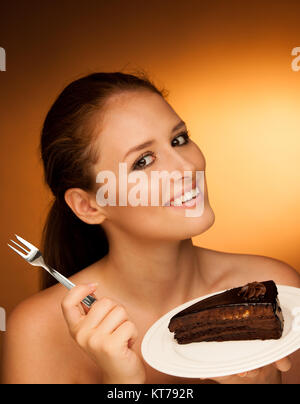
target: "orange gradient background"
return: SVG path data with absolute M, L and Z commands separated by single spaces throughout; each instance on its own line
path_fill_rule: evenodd
M 196 141 L 206 157 L 209 196 L 216 218 L 214 226 L 205 233 L 194 238 L 195 244 L 210 248 L 229 252 L 265 255 L 284 261 L 300 271 L 299 239 L 300 235 L 300 73 L 292 70 L 292 49 L 300 45 L 300 1 L 179 1 L 171 0 L 142 2 L 138 0 L 124 0 L 50 1 L 25 0 L 1 3 L 0 46 L 5 48 L 7 56 L 7 72 L 0 72 L 0 171 L 1 187 L 0 210 L 1 217 L 0 244 L 1 264 L 0 287 L 0 306 L 5 308 L 7 315 L 23 299 L 38 291 L 39 269 L 31 267 L 12 252 L 5 243 L 17 233 L 38 246 L 43 225 L 52 197 L 43 182 L 43 173 L 38 151 L 40 132 L 46 114 L 57 95 L 68 83 L 81 76 L 96 71 L 116 71 L 122 69 L 145 69 L 158 86 L 163 86 L 170 91 L 169 101 L 177 113 L 186 121 L 192 137 Z

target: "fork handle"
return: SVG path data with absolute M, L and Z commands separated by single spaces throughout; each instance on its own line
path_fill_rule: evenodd
M 96 300 L 93 296 L 89 295 L 87 297 L 83 299 L 82 303 L 86 305 L 89 309 L 92 305 Z
M 76 286 L 75 284 L 51 267 L 43 262 L 43 266 L 55 279 L 69 290 L 70 290 Z M 83 299 L 82 303 L 86 305 L 89 309 L 92 305 L 96 300 L 93 296 L 89 295 L 87 297 Z

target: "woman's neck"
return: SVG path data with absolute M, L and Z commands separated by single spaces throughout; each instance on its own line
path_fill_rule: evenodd
M 191 239 L 175 242 L 165 242 L 161 241 L 153 243 L 135 240 L 135 241 L 126 238 L 126 246 L 121 242 L 116 243 L 110 242 L 109 253 L 105 258 L 104 269 L 102 273 L 108 283 L 113 286 L 114 291 L 124 299 L 134 301 L 142 307 L 147 310 L 166 312 L 172 308 L 189 300 L 194 296 L 194 289 L 201 283 L 198 256 L 198 248 L 194 246 Z

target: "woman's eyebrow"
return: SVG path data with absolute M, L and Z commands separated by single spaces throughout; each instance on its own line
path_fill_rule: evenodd
M 154 142 L 154 140 L 150 140 L 132 148 L 125 154 L 124 159 L 125 160 L 128 155 L 136 151 L 142 150 L 143 149 L 147 147 L 152 145 Z M 174 128 L 172 129 L 171 133 L 173 133 L 181 127 L 186 125 L 186 123 L 185 122 L 181 120 L 180 122 L 176 124 Z

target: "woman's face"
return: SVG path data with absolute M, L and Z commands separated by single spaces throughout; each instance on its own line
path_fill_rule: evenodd
M 129 235 L 150 240 L 181 240 L 193 237 L 207 230 L 214 223 L 214 214 L 209 204 L 205 176 L 204 178 L 204 210 L 200 217 L 186 217 L 186 207 L 162 206 L 176 195 L 178 195 L 178 189 L 174 185 L 180 186 L 183 193 L 187 190 L 195 189 L 196 171 L 205 172 L 205 159 L 200 149 L 187 135 L 187 128 L 180 118 L 164 98 L 157 94 L 146 91 L 131 91 L 110 99 L 101 126 L 101 131 L 96 141 L 96 146 L 100 152 L 100 159 L 94 167 L 95 181 L 98 174 L 104 170 L 108 170 L 116 179 L 115 183 L 102 180 L 95 185 L 97 190 L 106 183 L 113 186 L 105 193 L 105 198 L 109 198 L 109 193 L 115 190 L 116 200 L 116 206 L 109 206 L 102 207 L 107 218 L 102 224 L 108 235 L 114 228 Z M 126 170 L 121 174 L 139 173 L 143 172 L 144 181 L 137 180 L 133 183 L 127 182 L 126 206 L 119 206 L 119 196 L 122 191 L 119 184 L 120 176 L 120 163 L 126 163 Z M 170 177 L 170 192 L 166 195 L 166 189 L 161 179 L 155 182 L 151 176 L 152 171 L 160 172 L 164 171 L 170 174 L 175 171 L 179 172 L 179 177 Z M 131 200 L 133 193 L 137 198 L 146 196 L 147 206 L 132 206 Z M 158 195 L 159 203 L 151 207 L 151 193 Z M 138 185 L 141 192 L 134 192 Z M 148 144 L 138 148 L 143 143 Z M 198 198 L 203 198 L 201 193 Z M 186 178 L 184 187 L 184 177 Z

